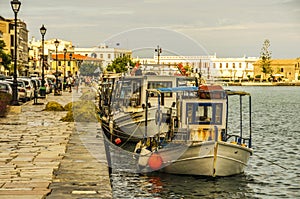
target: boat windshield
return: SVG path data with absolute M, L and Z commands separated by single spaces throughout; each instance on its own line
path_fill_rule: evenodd
M 186 113 L 186 120 L 188 124 L 204 124 L 221 125 L 222 123 L 222 116 L 223 104 L 221 103 L 187 103 L 186 106 L 187 106 Z
M 141 80 L 139 79 L 128 79 L 130 80 L 125 80 L 118 82 L 116 89 L 116 91 L 114 94 L 114 103 L 115 105 L 124 106 L 139 106 L 141 103 L 141 95 L 142 87 Z

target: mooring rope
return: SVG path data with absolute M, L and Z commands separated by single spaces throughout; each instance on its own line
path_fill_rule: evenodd
M 279 164 L 274 162 L 275 161 L 271 161 L 263 157 L 259 156 L 259 155 L 254 153 L 254 155 L 255 155 L 264 160 L 270 163 L 279 167 L 283 169 L 287 170 L 289 169 L 285 167 L 280 165 Z

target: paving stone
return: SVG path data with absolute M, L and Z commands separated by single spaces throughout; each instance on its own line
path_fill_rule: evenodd
M 42 190 L 6 190 L 1 189 L 0 192 L 0 196 L 3 195 L 19 195 L 23 196 L 28 195 L 41 195 L 45 196 L 46 195 L 51 191 L 50 189 Z
M 112 198 L 110 183 L 108 172 L 107 164 L 104 159 L 99 161 L 95 154 L 106 154 L 102 151 L 101 144 L 101 140 L 97 140 L 95 135 L 88 132 L 96 130 L 94 124 L 76 124 L 72 122 L 68 123 L 59 121 L 68 112 L 52 112 L 43 110 L 48 101 L 57 101 L 64 105 L 73 100 L 79 99 L 79 94 L 72 96 L 73 93 L 63 93 L 63 96 L 54 96 L 50 94 L 47 98 L 39 100 L 45 105 L 37 106 L 33 106 L 31 102 L 27 102 L 21 106 L 22 111 L 17 114 L 8 114 L 6 118 L 0 118 L 0 191 L 0 199 L 4 198 L 8 199 L 12 198 L 16 199 L 61 198 L 77 198 L 91 198 Z M 80 194 L 71 194 L 74 190 L 85 191 L 92 191 L 93 193 L 83 192 Z M 80 134 L 76 128 L 80 128 L 82 132 Z
M 4 184 L 3 187 L 4 188 L 16 188 L 21 187 L 19 188 L 26 187 L 31 187 L 32 189 L 35 188 L 48 188 L 50 183 L 48 182 L 32 182 L 28 183 L 28 181 L 19 181 L 15 182 L 9 182 Z
M 0 199 L 43 199 L 44 197 L 44 195 L 0 195 Z

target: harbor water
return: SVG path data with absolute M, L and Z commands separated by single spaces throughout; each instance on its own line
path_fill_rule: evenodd
M 147 174 L 136 174 L 122 168 L 122 165 L 118 165 L 118 169 L 113 169 L 111 175 L 111 181 L 114 198 L 172 198 L 177 199 L 188 198 L 263 198 L 300 198 L 300 157 L 299 153 L 300 143 L 300 87 L 225 87 L 225 89 L 249 91 L 252 96 L 252 124 L 253 138 L 252 145 L 254 153 L 250 158 L 249 163 L 244 174 L 228 177 L 209 178 L 205 177 L 193 176 L 174 175 L 156 172 Z

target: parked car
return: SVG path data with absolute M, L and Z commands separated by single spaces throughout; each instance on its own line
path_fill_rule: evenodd
M 9 83 L 5 82 L 1 80 L 0 81 L 0 90 L 1 92 L 10 93 L 12 96 L 12 88 Z
M 0 81 L 3 83 L 9 85 L 12 91 L 11 94 L 13 93 L 13 82 L 5 80 L 2 80 L 4 81 Z M 23 93 L 21 92 L 19 92 L 19 86 L 18 89 L 18 94 L 17 99 L 18 101 L 21 100 Z
M 27 95 L 25 82 L 19 79 L 18 81 L 17 79 L 17 84 L 19 100 L 23 101 L 21 102 L 26 102 L 27 100 Z M 13 80 L 11 79 L 6 79 L 6 81 L 13 83 Z
M 24 81 L 27 95 L 26 94 L 27 100 L 29 100 L 33 99 L 34 95 L 34 87 L 32 82 L 31 79 L 27 78 L 18 78 L 23 81 Z
M 54 84 L 51 79 L 48 79 L 47 77 L 45 85 L 46 84 L 47 84 L 46 89 L 46 93 L 52 93 L 52 92 L 54 89 Z M 48 88 L 49 91 L 47 91 Z
M 35 92 L 36 90 L 38 94 L 39 93 L 40 87 L 40 83 L 38 79 L 34 78 L 30 78 L 31 81 L 33 85 Z

